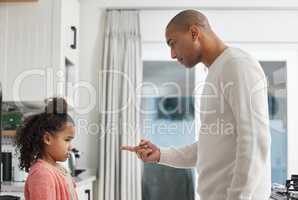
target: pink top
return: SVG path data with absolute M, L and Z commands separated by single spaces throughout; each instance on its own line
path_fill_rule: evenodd
M 24 191 L 26 200 L 74 200 L 71 196 L 71 192 L 69 190 L 69 186 L 68 186 L 66 178 L 59 169 L 51 165 L 44 161 L 39 159 L 30 169 L 29 174 L 26 180 L 25 187 Z M 75 200 L 79 199 L 75 193 Z M 73 183 L 75 188 L 74 181 Z

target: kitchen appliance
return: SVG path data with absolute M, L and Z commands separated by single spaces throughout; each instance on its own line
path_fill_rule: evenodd
M 272 191 L 271 198 L 277 200 L 298 200 L 298 175 L 292 175 L 290 180 L 288 180 L 286 181 L 286 185 L 274 184 L 272 188 Z
M 77 151 L 74 147 L 70 152 L 69 154 L 68 161 L 68 166 L 70 170 L 72 176 L 74 176 L 75 171 L 76 167 L 76 156 L 80 157 L 79 156 L 78 153 L 78 149 Z
M 1 160 L 2 166 L 2 181 L 12 181 L 12 153 L 10 152 L 1 152 L 2 156 L 1 156 L 2 158 L 2 162 Z
M 67 169 L 72 176 L 75 177 L 82 173 L 83 172 L 87 170 L 83 169 L 77 169 L 77 162 L 80 157 L 80 153 L 77 149 L 73 148 L 69 153 L 68 159 L 65 161 L 60 163 L 63 167 Z
M 3 176 L 2 180 L 4 181 L 23 182 L 26 180 L 28 173 L 24 172 L 26 171 L 19 168 L 19 152 L 16 152 L 16 148 L 17 147 L 13 146 L 14 138 L 12 137 L 4 136 L 2 139 L 2 172 L 3 170 L 2 176 Z
M 26 179 L 28 175 L 28 173 L 24 171 L 26 170 L 21 170 L 19 167 L 19 161 L 17 156 L 13 156 L 12 161 L 12 177 L 14 182 L 24 182 Z
M 289 192 L 290 191 L 298 191 L 298 175 L 292 175 L 290 180 L 287 180 L 286 182 L 286 186 Z
M 77 169 L 77 161 L 80 157 L 80 151 L 75 148 L 74 148 L 70 151 L 69 156 L 67 161 L 68 167 L 68 168 L 70 172 L 73 177 L 77 176 L 81 173 L 85 171 L 85 169 Z

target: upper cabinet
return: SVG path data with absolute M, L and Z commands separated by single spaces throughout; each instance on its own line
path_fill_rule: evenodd
M 64 96 L 70 98 L 67 94 L 67 81 L 73 84 L 78 80 L 79 50 L 79 0 L 40 0 L 35 2 L 17 3 L 0 3 L 0 76 L 3 87 L 3 97 L 5 101 L 42 101 L 46 98 L 54 96 Z
M 79 21 L 79 4 L 78 0 L 63 0 L 62 3 L 62 27 L 63 35 L 62 35 L 64 43 L 63 44 L 63 49 L 67 58 L 74 63 L 78 63 L 78 41 Z

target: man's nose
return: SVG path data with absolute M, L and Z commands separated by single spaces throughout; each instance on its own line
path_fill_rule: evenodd
M 171 50 L 171 55 L 172 59 L 178 58 L 177 57 L 177 56 L 174 50 L 172 48 Z

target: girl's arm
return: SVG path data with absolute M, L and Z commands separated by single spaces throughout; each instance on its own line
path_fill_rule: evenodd
M 40 170 L 42 171 L 37 171 L 29 176 L 26 182 L 25 189 L 25 199 L 28 200 L 54 200 L 56 199 L 56 195 L 55 182 L 53 178 L 51 173 L 46 171 Z

